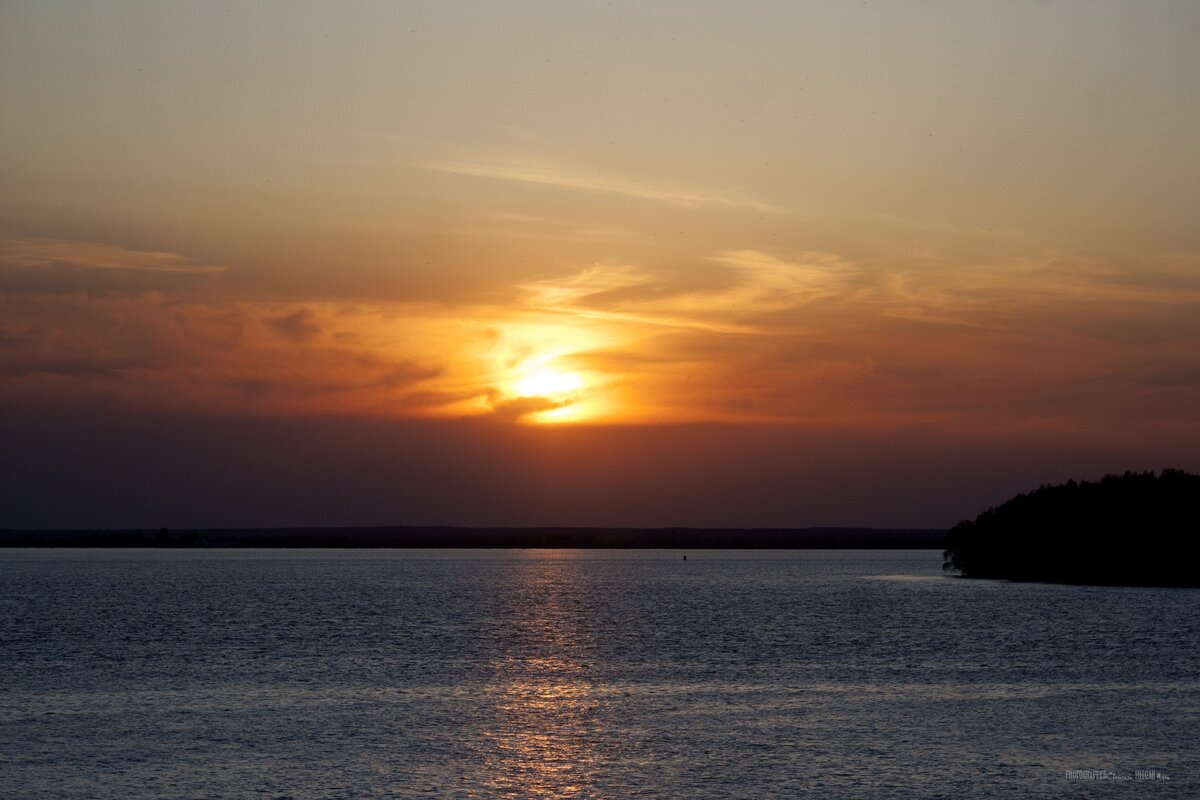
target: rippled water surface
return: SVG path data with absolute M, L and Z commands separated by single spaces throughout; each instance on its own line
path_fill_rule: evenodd
M 110 798 L 611 797 L 704 798 L 1200 797 L 1200 596 L 1197 590 L 1075 587 L 958 580 L 940 576 L 940 554 L 930 551 L 687 552 L 642 551 L 130 551 L 0 550 L 0 798 Z

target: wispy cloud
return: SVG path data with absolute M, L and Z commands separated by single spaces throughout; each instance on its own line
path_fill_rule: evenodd
M 630 266 L 595 266 L 563 278 L 534 282 L 521 286 L 529 306 L 577 315 L 581 317 L 730 334 L 760 334 L 777 332 L 766 325 L 769 316 L 822 303 L 831 304 L 870 290 L 863 271 L 854 264 L 829 254 L 812 253 L 790 260 L 754 249 L 721 252 L 705 260 L 716 267 L 688 275 L 662 275 Z
M 645 270 L 623 265 L 590 267 L 571 276 L 528 283 L 518 287 L 524 294 L 524 303 L 533 309 L 585 319 L 657 328 L 674 328 L 728 334 L 750 334 L 760 332 L 756 327 L 710 319 L 696 313 L 695 300 L 688 300 L 692 290 L 674 285 L 668 280 Z
M 543 185 L 564 189 L 624 196 L 686 208 L 713 207 L 737 208 L 762 213 L 782 213 L 782 208 L 746 197 L 737 188 L 702 190 L 695 190 L 655 183 L 617 174 L 610 174 L 599 168 L 591 169 L 550 161 L 514 159 L 480 160 L 465 159 L 428 162 L 420 166 L 430 170 L 467 176 Z
M 184 273 L 199 274 L 224 272 L 227 268 L 223 266 L 200 264 L 185 256 L 169 252 L 136 250 L 112 244 L 39 238 L 14 238 L 0 241 L 0 265 L 29 269 L 64 267 L 89 270 L 112 270 L 163 273 Z
M 822 301 L 845 298 L 862 287 L 864 273 L 858 266 L 835 255 L 826 253 L 807 253 L 788 259 L 769 253 L 756 250 L 737 250 L 720 253 L 710 259 L 735 271 L 738 276 L 736 285 L 725 292 L 724 302 L 739 302 L 760 310 L 780 310 Z

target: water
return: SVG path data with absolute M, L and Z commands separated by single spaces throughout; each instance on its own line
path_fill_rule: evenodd
M 646 797 L 665 798 L 1200 797 L 1200 594 L 1196 590 L 1074 587 L 944 579 L 936 552 L 701 552 L 619 551 L 9 551 L 0 552 L 0 797 L 34 800 L 171 798 Z M 1115 774 L 1088 780 L 1067 779 L 1067 770 L 1101 770 Z M 1134 774 L 1155 769 L 1169 781 Z

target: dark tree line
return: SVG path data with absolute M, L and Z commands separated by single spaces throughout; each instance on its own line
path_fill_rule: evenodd
M 1156 475 L 1150 472 L 1106 476 L 1097 482 L 1070 482 L 1060 485 L 1046 485 L 1030 493 L 1021 494 L 954 527 L 948 535 L 943 568 L 968 577 L 1097 584 L 1200 586 L 1200 562 L 1194 554 L 1200 541 L 1200 515 L 1197 510 L 1200 499 L 1200 476 L 1169 468 Z
M 857 549 L 876 548 L 916 548 L 941 549 L 945 540 L 945 530 L 913 529 L 809 528 L 801 529 L 589 528 L 552 527 L 527 528 L 391 527 L 170 530 L 36 531 L 0 530 L 0 547 L 149 547 L 162 548 L 247 547 L 286 548 L 691 548 L 738 549 L 809 548 Z

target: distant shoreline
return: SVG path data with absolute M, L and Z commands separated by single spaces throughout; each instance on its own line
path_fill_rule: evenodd
M 378 527 L 68 530 L 0 530 L 0 548 L 28 547 L 55 548 L 415 548 L 433 549 L 448 548 L 492 549 L 505 548 L 606 549 L 943 549 L 947 533 L 945 529 L 891 529 L 826 527 L 790 529 L 768 528 L 619 528 L 569 527 L 487 528 L 440 526 L 392 526 Z

